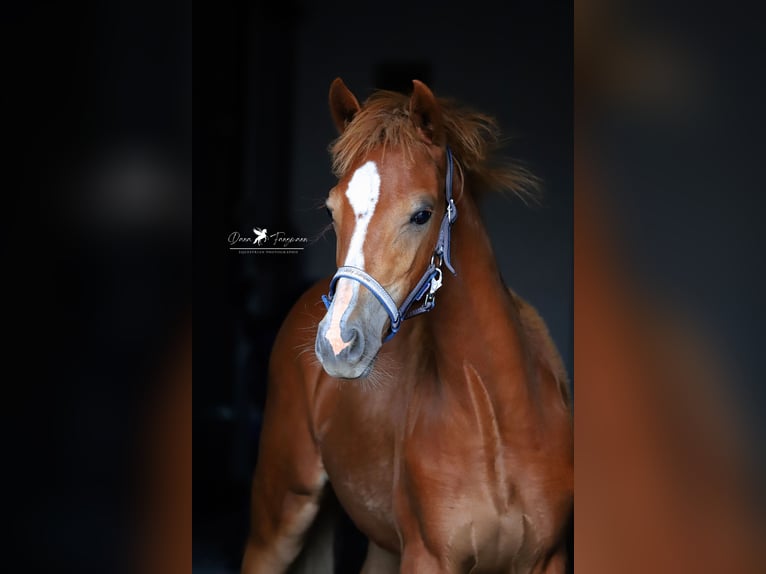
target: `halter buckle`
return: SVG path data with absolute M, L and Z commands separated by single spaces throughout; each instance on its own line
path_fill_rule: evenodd
M 435 274 L 431 279 L 428 293 L 426 295 L 424 303 L 424 309 L 429 310 L 433 308 L 435 304 L 435 295 L 437 291 L 441 288 L 442 284 L 442 273 L 441 269 L 437 267 L 435 270 Z
M 432 296 L 435 294 L 442 285 L 442 273 L 441 269 L 437 267 L 435 270 L 436 274 L 431 280 L 430 288 L 429 291 L 429 295 Z

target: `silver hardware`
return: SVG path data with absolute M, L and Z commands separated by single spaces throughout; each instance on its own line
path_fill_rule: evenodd
M 432 278 L 429 291 L 429 295 L 433 296 L 436 292 L 442 285 L 442 274 L 441 269 L 437 268 L 436 270 L 436 275 Z
M 456 206 L 453 199 L 451 197 L 447 203 L 447 214 L 448 220 L 450 224 L 454 223 L 457 216 L 457 211 Z

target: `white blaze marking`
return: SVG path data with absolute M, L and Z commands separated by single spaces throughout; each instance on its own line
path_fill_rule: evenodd
M 364 270 L 364 254 L 363 249 L 369 223 L 373 216 L 379 195 L 380 187 L 380 177 L 376 165 L 373 161 L 369 161 L 356 170 L 349 183 L 345 194 L 349 201 L 355 216 L 355 224 L 344 265 L 351 266 Z M 330 325 L 326 332 L 326 338 L 330 343 L 336 356 L 351 343 L 342 339 L 340 323 L 343 316 L 349 307 L 355 300 L 360 286 L 357 281 L 341 278 L 336 285 L 336 290 L 331 309 Z
M 375 162 L 370 161 L 356 170 L 347 188 L 346 195 L 356 217 L 356 225 L 350 241 L 347 257 L 344 264 L 364 269 L 364 260 L 363 247 L 369 223 L 373 215 L 379 197 L 380 179 Z

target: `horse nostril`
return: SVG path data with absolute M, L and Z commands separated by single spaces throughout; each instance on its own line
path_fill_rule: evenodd
M 346 353 L 346 360 L 353 363 L 358 361 L 362 356 L 364 348 L 364 338 L 360 329 L 352 328 L 350 330 L 351 339 L 350 337 L 348 347 L 345 349 Z

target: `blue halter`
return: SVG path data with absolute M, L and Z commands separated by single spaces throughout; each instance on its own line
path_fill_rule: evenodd
M 340 266 L 330 282 L 328 295 L 322 295 L 322 300 L 328 309 L 334 297 L 336 285 L 339 279 L 345 278 L 357 281 L 369 290 L 383 306 L 390 318 L 390 330 L 382 342 L 390 340 L 399 330 L 404 319 L 408 319 L 431 310 L 435 305 L 435 294 L 442 285 L 442 274 L 441 267 L 442 261 L 452 274 L 457 275 L 450 258 L 450 229 L 457 217 L 457 210 L 452 195 L 453 169 L 453 159 L 449 145 L 446 149 L 447 167 L 445 181 L 446 211 L 442 219 L 436 245 L 428 267 L 414 288 L 398 307 L 393 299 L 377 280 L 363 270 L 352 266 Z M 412 309 L 414 303 L 423 299 L 423 304 Z

